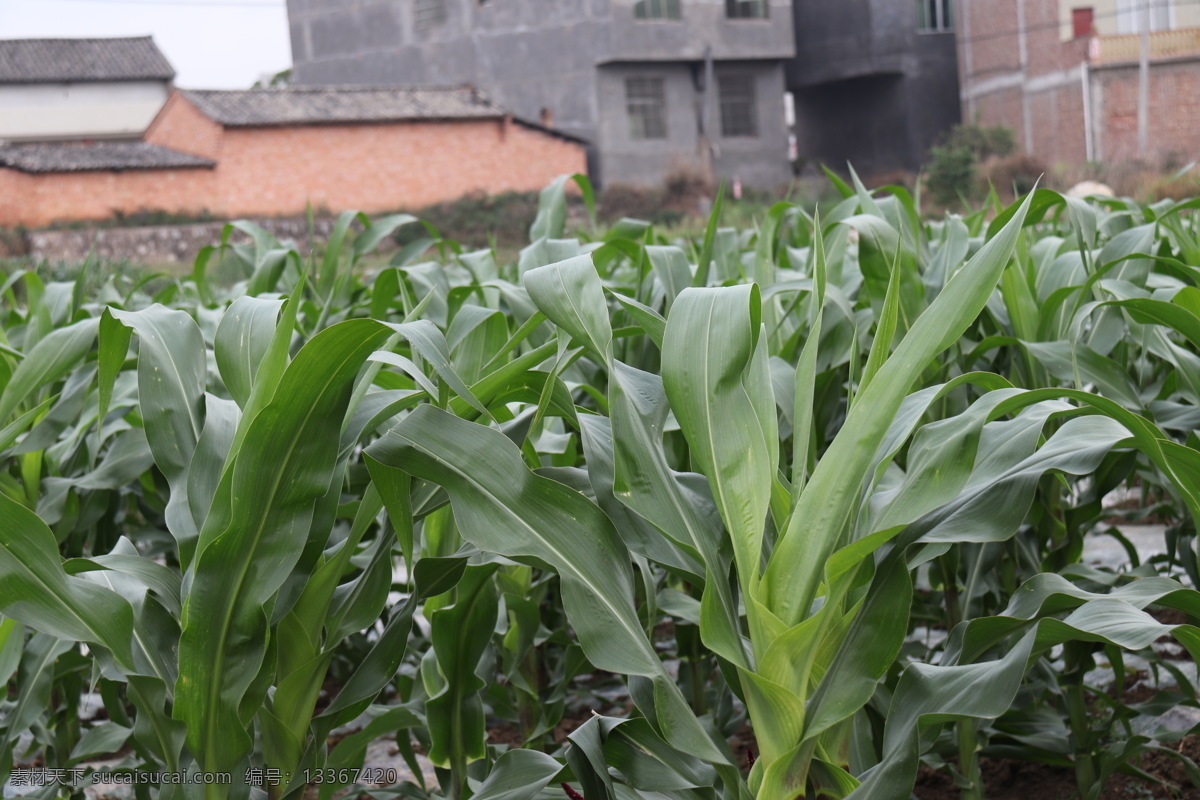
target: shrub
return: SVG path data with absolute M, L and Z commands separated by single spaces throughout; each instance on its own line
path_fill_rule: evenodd
M 1003 126 L 986 127 L 977 125 L 965 125 L 961 124 L 954 127 L 949 133 L 946 143 L 950 147 L 969 150 L 981 162 L 993 157 L 1007 157 L 1016 151 L 1015 135 L 1011 129 Z
M 944 145 L 931 148 L 931 158 L 928 169 L 928 186 L 936 202 L 942 205 L 950 205 L 960 198 L 972 194 L 977 176 L 977 169 L 975 156 L 970 150 Z
M 1049 172 L 1044 163 L 1034 156 L 1022 153 L 1005 157 L 991 159 L 984 166 L 983 173 L 987 181 L 1006 197 L 1011 193 L 1014 197 L 1027 193 L 1033 189 L 1039 178 Z
M 455 200 L 408 211 L 419 218 L 434 225 L 443 237 L 472 246 L 483 246 L 493 240 L 498 246 L 519 247 L 524 243 L 524 234 L 537 213 L 538 192 L 508 192 L 492 195 L 479 190 Z M 396 234 L 397 241 L 401 246 L 428 234 L 422 226 L 410 225 L 399 229 Z
M 711 200 L 715 190 L 713 182 L 699 167 L 688 164 L 677 164 L 658 186 L 651 186 L 622 183 L 614 183 L 607 185 L 601 196 L 600 209 L 603 218 L 610 221 L 626 217 L 643 219 L 659 225 L 668 226 L 677 224 L 688 216 L 703 215 L 704 205 Z
M 993 158 L 1006 158 L 1016 150 L 1015 138 L 1011 129 L 1001 126 L 988 127 L 961 124 L 954 127 L 945 138 L 944 142 L 931 148 L 928 169 L 928 184 L 936 202 L 947 206 L 962 197 L 972 198 L 976 194 L 979 164 Z

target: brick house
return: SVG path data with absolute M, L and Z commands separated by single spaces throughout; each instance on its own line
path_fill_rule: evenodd
M 222 217 L 300 215 L 310 206 L 338 211 L 351 208 L 369 213 L 421 206 L 457 198 L 470 192 L 537 191 L 559 174 L 587 171 L 584 141 L 519 119 L 472 89 L 358 89 L 269 89 L 238 91 L 174 91 L 139 138 L 122 140 L 14 141 L 0 145 L 0 225 L 42 226 L 54 221 L 100 219 L 147 210 Z
M 958 17 L 959 66 L 964 119 L 1011 127 L 1024 151 L 1044 160 L 1047 165 L 1126 160 L 1141 157 L 1156 163 L 1184 163 L 1200 156 L 1200 6 L 1190 0 L 1150 0 L 1150 16 L 1146 152 L 1138 154 L 1138 101 L 1141 0 L 960 0 Z M 953 0 L 926 0 L 947 5 Z

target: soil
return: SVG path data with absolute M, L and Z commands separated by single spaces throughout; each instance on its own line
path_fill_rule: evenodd
M 1079 797 L 1074 772 L 1070 769 L 1036 763 L 983 757 L 980 762 L 986 800 L 1068 800 Z M 1180 760 L 1158 752 L 1150 752 L 1142 755 L 1137 762 L 1138 767 L 1164 783 L 1160 784 L 1121 774 L 1111 776 L 1098 800 L 1200 800 L 1200 789 L 1191 783 Z M 921 766 L 913 796 L 919 800 L 959 800 L 960 792 L 949 775 L 943 771 Z M 1189 735 L 1171 747 L 1194 761 L 1200 758 L 1200 736 Z
M 736 758 L 734 763 L 740 766 L 744 772 L 748 772 L 752 767 L 758 755 L 758 749 L 755 737 L 748 724 L 744 724 L 728 741 Z
M 584 705 L 565 712 L 563 717 L 554 728 L 551 735 L 555 743 L 560 745 L 567 741 L 569 734 L 589 720 L 593 715 L 593 709 Z M 502 744 L 514 748 L 519 748 L 525 743 L 520 731 L 510 723 L 492 720 L 488 725 L 487 736 L 487 743 L 494 745 Z
M 1154 619 L 1162 624 L 1168 625 L 1189 624 L 1196 624 L 1196 620 L 1190 617 L 1183 611 L 1179 609 L 1162 607 L 1156 607 L 1148 610 L 1148 612 Z
M 520 748 L 524 742 L 523 738 L 519 730 L 515 727 L 507 723 L 500 723 L 489 727 L 487 733 L 487 743 L 494 745 L 505 745 L 513 749 Z

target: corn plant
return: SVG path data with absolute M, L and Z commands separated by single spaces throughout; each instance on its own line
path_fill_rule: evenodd
M 1193 590 L 1164 576 L 1096 580 L 1069 568 L 1107 490 L 1133 475 L 1165 499 L 1186 535 L 1200 509 L 1200 463 L 1192 430 L 1199 383 L 1194 225 L 1182 206 L 1096 208 L 1041 190 L 994 216 L 924 222 L 907 191 L 877 197 L 855 178 L 820 216 L 780 203 L 753 232 L 719 227 L 720 197 L 702 240 L 666 242 L 644 223 L 626 220 L 588 241 L 565 238 L 565 180 L 550 186 L 516 265 L 430 239 L 403 249 L 365 278 L 359 261 L 411 217 L 341 216 L 316 266 L 249 223 L 230 227 L 250 240 L 202 251 L 192 275 L 151 294 L 106 283 L 94 301 L 76 284 L 17 274 L 6 287 L 0 438 L 7 466 L 0 483 L 0 672 L 18 686 L 1 731 L 8 770 L 14 742 L 29 729 L 47 759 L 66 766 L 129 743 L 136 763 L 193 775 L 232 773 L 235 785 L 160 786 L 161 797 L 299 797 L 318 770 L 360 765 L 369 738 L 391 734 L 412 764 L 414 737 L 438 770 L 441 796 L 518 799 L 565 780 L 590 800 L 650 794 L 676 798 L 908 797 L 920 756 L 948 721 L 966 796 L 982 796 L 977 760 L 991 720 L 1005 713 L 1055 645 L 1138 650 L 1162 634 L 1198 653 L 1195 627 L 1157 624 L 1144 611 L 1152 605 L 1200 614 Z M 547 738 L 587 672 L 621 676 L 636 711 L 587 721 L 558 749 Z M 936 575 L 951 636 L 935 664 L 905 652 L 915 573 Z M 65 701 L 45 713 L 46 699 L 77 694 L 94 680 L 110 719 L 87 725 Z M 745 708 L 758 750 L 748 775 L 726 744 Z M 514 719 L 526 749 L 487 745 L 489 715 Z M 651 634 L 663 616 L 673 619 L 681 673 L 663 660 Z M 1091 793 L 1107 766 L 1079 749 L 1080 789 Z M 328 750 L 330 731 L 357 718 L 364 727 Z M 263 788 L 241 779 L 250 768 L 278 776 Z M 435 796 L 423 781 L 397 790 L 411 797 Z M 1067 683 L 1068 716 L 1081 695 Z M 347 781 L 323 781 L 322 798 Z

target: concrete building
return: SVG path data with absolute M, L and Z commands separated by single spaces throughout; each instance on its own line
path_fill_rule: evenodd
M 34 39 L 0 40 L 0 141 L 38 141 L 84 139 L 138 139 L 170 95 L 174 70 L 149 37 L 105 39 Z
M 593 179 L 606 183 L 656 183 L 678 170 L 708 169 L 748 185 L 771 187 L 787 182 L 791 174 L 787 154 L 784 65 L 794 54 L 791 0 L 457 0 L 288 0 L 293 56 L 293 80 L 296 85 L 474 85 L 516 114 L 590 141 L 590 169 Z
M 962 104 L 964 116 L 986 124 L 1011 126 L 1024 150 L 1051 165 L 1142 158 L 1151 163 L 1185 163 L 1200 157 L 1200 5 L 1190 0 L 1149 0 L 1149 50 L 1144 149 L 1139 147 L 1139 65 L 1143 0 L 963 0 L 958 22 Z
M 796 55 L 786 66 L 787 85 L 794 97 L 799 154 L 841 170 L 849 160 L 860 173 L 867 174 L 896 169 L 917 170 L 941 135 L 959 121 L 958 83 L 952 0 L 917 0 L 915 12 L 912 0 L 806 0 L 794 4 Z

